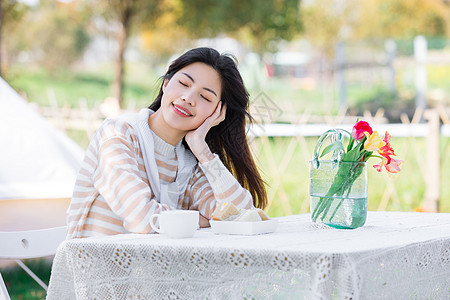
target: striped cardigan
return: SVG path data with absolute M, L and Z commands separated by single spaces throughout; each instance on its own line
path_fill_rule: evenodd
M 162 204 L 155 196 L 150 186 L 148 177 L 136 130 L 130 123 L 120 118 L 106 119 L 89 144 L 75 184 L 73 195 L 68 211 L 67 221 L 68 227 L 68 233 L 67 238 L 72 238 L 125 233 L 153 233 L 150 224 L 151 215 L 165 210 L 180 209 L 198 210 L 200 214 L 209 219 L 217 206 L 224 202 L 232 202 L 239 208 L 250 208 L 252 204 L 251 194 L 243 188 L 223 164 L 216 154 L 213 160 L 203 164 L 198 163 L 194 168 L 184 193 L 179 194 L 177 207 Z M 168 184 L 175 181 L 178 169 L 178 158 L 175 151 L 176 147 L 166 143 L 152 132 L 154 142 L 155 158 L 161 185 Z

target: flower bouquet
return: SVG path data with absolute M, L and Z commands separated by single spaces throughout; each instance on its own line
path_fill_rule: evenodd
M 403 161 L 392 157 L 396 155 L 390 143 L 391 136 L 386 132 L 383 140 L 377 132 L 373 130 L 366 121 L 358 121 L 353 128 L 351 133 L 341 129 L 332 129 L 323 134 L 319 139 L 314 150 L 314 157 L 310 164 L 310 188 L 312 221 L 323 223 L 335 228 L 353 229 L 364 225 L 367 212 L 367 172 L 366 163 L 369 158 L 373 157 L 381 159 L 380 163 L 373 166 L 380 173 L 384 167 L 389 173 L 398 173 Z M 318 160 L 330 152 L 334 153 L 331 160 Z M 319 153 L 323 143 L 330 137 L 331 143 Z M 344 147 L 344 138 L 348 138 L 348 145 Z

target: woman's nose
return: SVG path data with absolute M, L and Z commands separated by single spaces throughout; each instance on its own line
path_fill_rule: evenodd
M 188 103 L 193 106 L 195 105 L 194 94 L 195 93 L 187 91 L 183 94 L 182 99 Z

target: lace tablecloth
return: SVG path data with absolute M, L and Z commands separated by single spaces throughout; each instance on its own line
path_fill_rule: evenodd
M 219 235 L 212 233 L 210 229 L 200 229 L 192 239 L 170 239 L 160 235 L 121 235 L 108 237 L 68 240 L 61 244 L 54 259 L 47 299 L 273 299 L 450 299 L 450 214 L 403 213 L 399 212 L 369 212 L 366 226 L 353 230 L 337 230 L 311 223 L 309 214 L 281 217 L 276 233 L 253 236 Z

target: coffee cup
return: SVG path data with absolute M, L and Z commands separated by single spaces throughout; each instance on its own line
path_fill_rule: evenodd
M 195 232 L 199 227 L 199 212 L 192 210 L 172 210 L 168 211 L 164 211 L 158 214 L 153 214 L 150 218 L 150 224 L 153 230 L 161 234 L 166 235 L 171 238 L 188 238 L 193 236 Z M 155 224 L 159 224 L 159 228 L 155 225 Z

